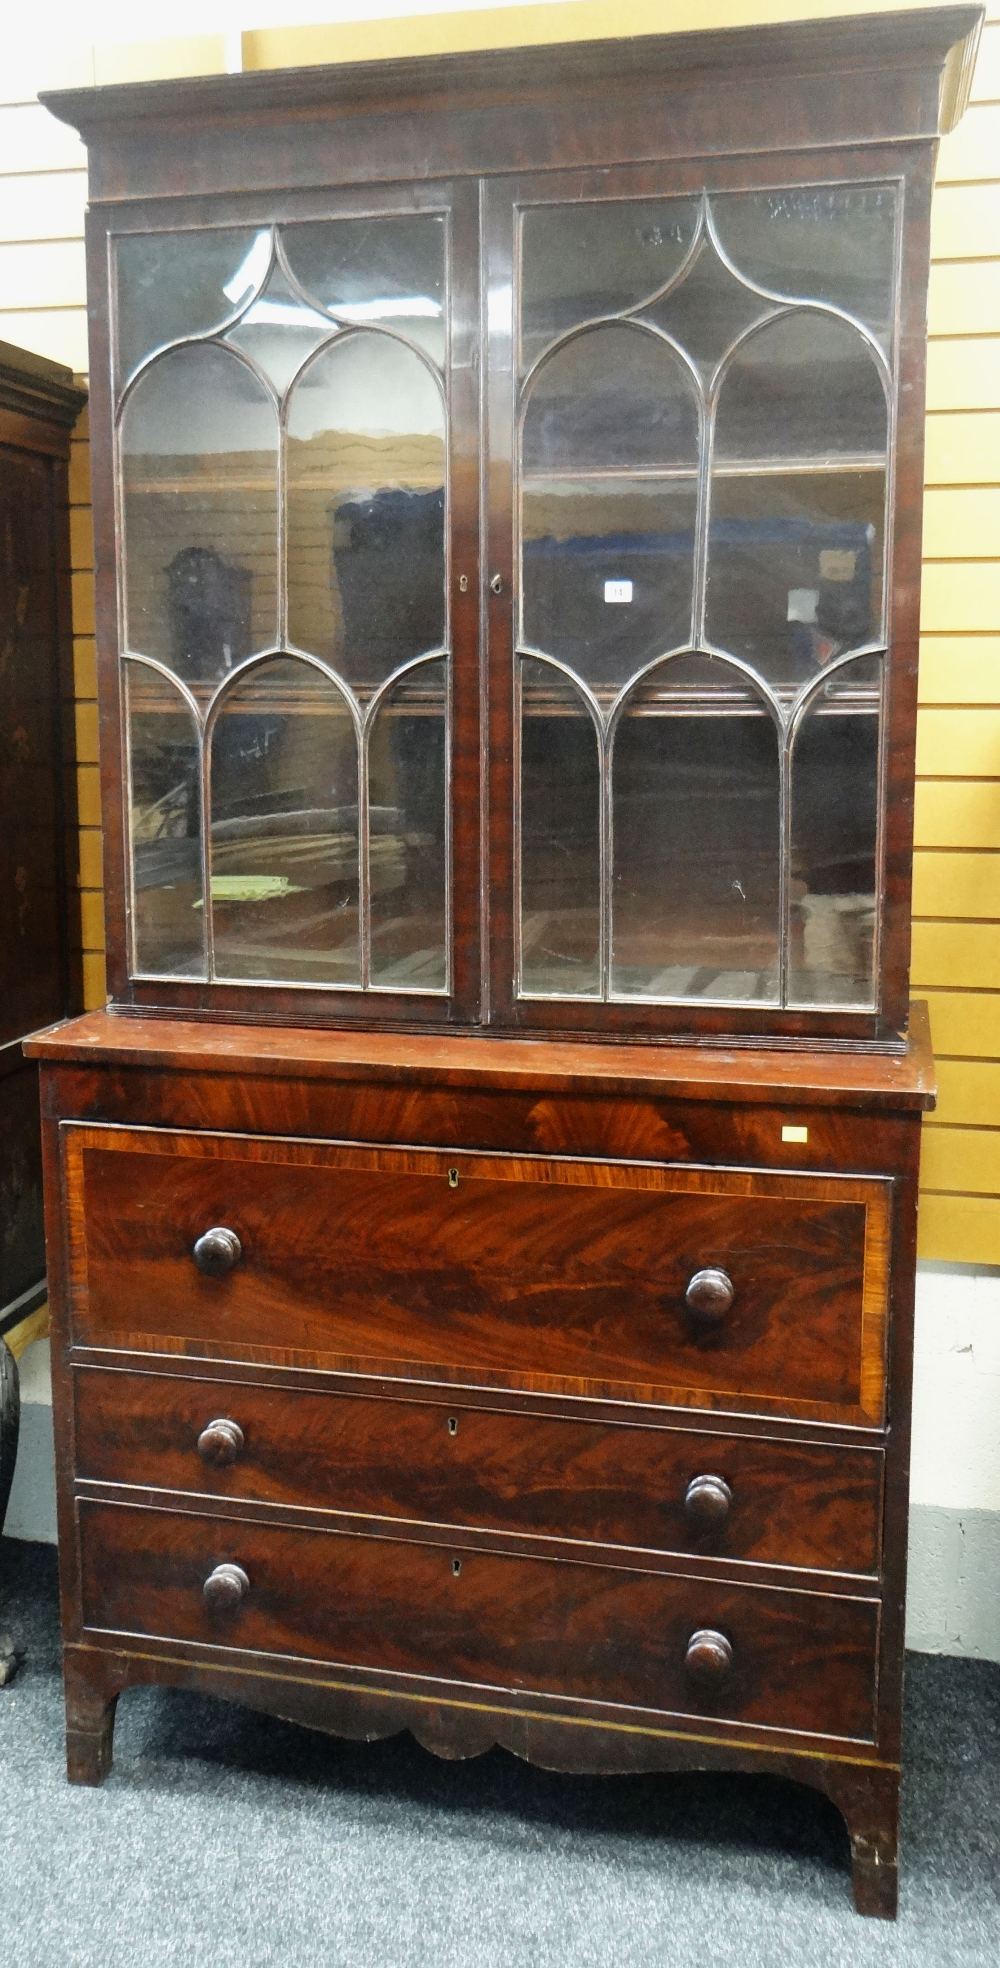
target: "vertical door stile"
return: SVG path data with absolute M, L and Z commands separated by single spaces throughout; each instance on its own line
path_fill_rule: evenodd
M 517 367 L 514 327 L 517 210 L 509 181 L 486 185 L 483 202 L 483 240 L 485 404 L 484 463 L 486 557 L 482 572 L 483 616 L 488 638 L 489 736 L 489 817 L 490 1015 L 493 1022 L 511 1024 L 514 1014 L 518 910 L 516 844 L 519 746 L 515 713 L 515 638 L 517 572 L 514 555 L 515 450 Z
M 455 183 L 452 192 L 448 257 L 450 321 L 446 379 L 449 423 L 448 537 L 446 544 L 447 620 L 450 646 L 449 769 L 446 795 L 450 862 L 451 1015 L 459 1022 L 484 1017 L 487 888 L 483 864 L 484 761 L 487 754 L 483 675 L 486 645 L 480 618 L 480 596 L 484 589 L 481 472 L 481 380 L 483 364 L 480 269 L 479 188 L 475 178 Z

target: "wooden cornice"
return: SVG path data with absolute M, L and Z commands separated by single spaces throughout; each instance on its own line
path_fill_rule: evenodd
M 810 75 L 892 70 L 935 69 L 940 76 L 939 134 L 953 128 L 967 101 L 983 17 L 982 5 L 961 5 L 757 26 L 391 59 L 43 92 L 41 100 L 53 114 L 76 129 L 87 143 L 117 127 L 259 114 L 347 110 L 376 102 L 387 107 L 456 96 L 523 97 L 552 87 L 610 81 L 662 79 L 665 88 L 678 88 L 707 73 Z

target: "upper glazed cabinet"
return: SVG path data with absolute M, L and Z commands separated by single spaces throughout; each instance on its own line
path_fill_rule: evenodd
M 573 1031 L 890 1040 L 906 1020 L 928 203 L 933 156 L 928 89 L 960 92 L 955 48 L 976 16 L 960 9 L 903 19 L 895 39 L 874 21 L 783 33 L 796 58 L 782 81 L 779 32 L 721 37 L 714 66 L 686 38 L 659 42 L 632 82 L 641 141 L 603 130 L 593 91 L 611 50 L 574 50 L 560 106 L 536 125 L 512 112 L 504 147 L 501 90 L 462 117 L 476 63 L 440 64 L 376 157 L 360 128 L 378 121 L 337 70 L 283 79 L 307 132 L 292 160 L 262 76 L 239 83 L 262 128 L 259 153 L 199 141 L 185 169 L 175 99 L 210 104 L 215 82 L 141 91 L 155 123 L 144 201 L 114 189 L 139 154 L 103 107 L 106 190 L 90 216 L 101 378 L 94 381 L 105 738 L 115 792 L 108 811 L 110 980 L 116 1001 L 229 1014 Z

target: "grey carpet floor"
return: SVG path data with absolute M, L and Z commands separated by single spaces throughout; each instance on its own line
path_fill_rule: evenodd
M 0 1548 L 0 1625 L 13 1626 L 28 1655 L 16 1682 L 0 1693 L 0 1965 L 12 1968 L 386 1968 L 717 1968 L 820 1967 L 995 1968 L 1000 1964 L 1000 1666 L 912 1656 L 908 1676 L 902 1913 L 897 1926 L 858 1919 L 850 1905 L 846 1837 L 838 1814 L 819 1796 L 767 1778 L 704 1776 L 591 1780 L 550 1777 L 497 1750 L 469 1764 L 441 1764 L 404 1736 L 373 1746 L 348 1745 L 182 1691 L 134 1690 L 119 1703 L 114 1772 L 99 1792 L 64 1783 L 54 1559 L 48 1548 L 5 1541 Z

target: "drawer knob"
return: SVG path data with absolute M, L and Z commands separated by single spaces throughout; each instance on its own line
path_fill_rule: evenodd
M 692 1634 L 687 1644 L 685 1666 L 689 1677 L 706 1690 L 717 1687 L 726 1679 L 733 1663 L 733 1649 L 725 1635 L 713 1629 L 699 1629 Z
M 198 1451 L 204 1462 L 216 1467 L 224 1467 L 235 1462 L 244 1448 L 245 1438 L 239 1424 L 229 1418 L 218 1418 L 208 1423 L 197 1439 Z
M 689 1521 L 698 1531 L 707 1532 L 721 1528 L 728 1517 L 732 1503 L 732 1491 L 724 1479 L 714 1474 L 703 1474 L 693 1478 L 688 1485 L 684 1497 L 684 1510 Z
M 206 1579 L 203 1586 L 203 1596 L 206 1603 L 213 1612 L 224 1613 L 234 1611 L 248 1594 L 250 1587 L 249 1579 L 242 1567 L 234 1563 L 226 1562 L 216 1566 Z
M 721 1323 L 733 1304 L 735 1294 L 732 1281 L 725 1270 L 713 1266 L 697 1270 L 689 1281 L 685 1294 L 685 1302 L 696 1323 L 707 1331 Z
M 230 1228 L 218 1226 L 207 1229 L 197 1240 L 193 1247 L 194 1261 L 201 1272 L 208 1276 L 222 1276 L 231 1271 L 241 1259 L 242 1246 L 238 1235 Z

